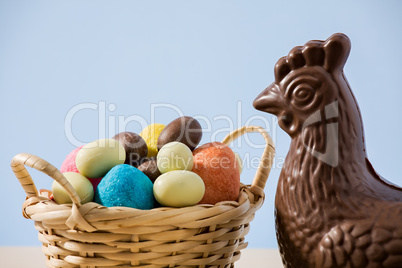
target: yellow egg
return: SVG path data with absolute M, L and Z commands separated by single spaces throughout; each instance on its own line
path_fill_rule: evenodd
M 160 204 L 164 206 L 175 207 L 180 207 L 191 206 L 196 204 L 203 198 L 205 191 L 205 186 L 203 181 L 200 176 L 193 172 L 184 170 L 176 170 L 165 173 L 161 175 L 155 180 L 153 189 L 155 198 Z
M 124 148 L 120 142 L 114 139 L 101 139 L 90 143 L 81 148 L 76 157 L 76 166 L 79 172 L 84 176 L 88 178 L 98 178 L 102 177 L 112 168 L 117 165 L 125 163 L 126 153 Z
M 72 172 L 63 173 L 64 177 L 68 180 L 77 193 L 81 200 L 81 205 L 92 201 L 94 196 L 94 192 L 92 184 L 87 178 L 82 175 L 78 173 Z M 59 204 L 73 203 L 72 202 L 71 198 L 61 185 L 57 181 L 53 181 L 52 188 L 53 196 L 56 202 Z
M 165 127 L 165 125 L 157 123 L 156 123 L 148 125 L 146 128 L 143 129 L 139 135 L 144 139 L 148 147 L 148 151 L 147 158 L 156 156 L 158 152 L 157 148 L 157 144 L 158 138 L 160 134 Z

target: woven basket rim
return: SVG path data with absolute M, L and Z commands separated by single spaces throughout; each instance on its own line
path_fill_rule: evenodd
M 58 204 L 51 200 L 45 197 L 34 197 L 28 198 L 24 204 L 23 212 L 25 217 L 40 222 L 44 222 L 53 226 L 63 226 L 62 228 L 78 229 L 83 231 L 90 232 L 105 230 L 109 231 L 115 228 L 109 225 L 119 225 L 120 227 L 135 226 L 159 226 L 170 225 L 185 228 L 189 226 L 200 228 L 231 220 L 242 215 L 250 210 L 256 211 L 261 208 L 264 202 L 265 196 L 256 196 L 250 189 L 250 185 L 242 185 L 239 194 L 239 201 L 223 201 L 214 205 L 206 204 L 200 204 L 192 206 L 176 208 L 174 207 L 160 207 L 147 210 L 143 210 L 129 207 L 106 207 L 94 202 L 87 203 L 77 208 L 74 203 L 66 204 Z M 108 222 L 109 226 L 103 226 L 102 222 Z

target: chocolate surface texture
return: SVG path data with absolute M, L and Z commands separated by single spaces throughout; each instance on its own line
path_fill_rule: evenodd
M 349 54 L 351 45 L 348 37 L 343 34 L 334 34 L 325 41 L 309 41 L 302 47 L 294 47 L 287 56 L 279 59 L 275 67 L 275 81 L 256 98 L 253 104 L 256 109 L 277 115 L 280 127 L 292 137 L 290 148 L 280 175 L 276 193 L 275 204 L 276 230 L 279 247 L 284 266 L 293 268 L 312 267 L 322 268 L 331 267 L 402 267 L 402 189 L 387 181 L 377 174 L 367 159 L 361 115 L 355 98 L 343 73 L 343 68 Z

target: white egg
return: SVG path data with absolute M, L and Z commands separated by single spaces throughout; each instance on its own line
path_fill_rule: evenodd
M 160 204 L 164 206 L 175 207 L 180 207 L 191 206 L 196 204 L 203 198 L 205 191 L 205 186 L 203 181 L 200 176 L 193 172 L 184 170 L 176 170 L 165 173 L 161 175 L 155 180 L 153 189 L 155 198 Z

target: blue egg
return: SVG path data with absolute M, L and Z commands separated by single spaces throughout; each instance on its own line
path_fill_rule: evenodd
M 122 206 L 140 209 L 151 209 L 154 207 L 153 184 L 149 178 L 142 172 L 133 166 L 125 164 L 121 164 L 112 168 L 103 178 L 99 184 L 95 193 L 94 201 L 102 205 L 107 207 Z

